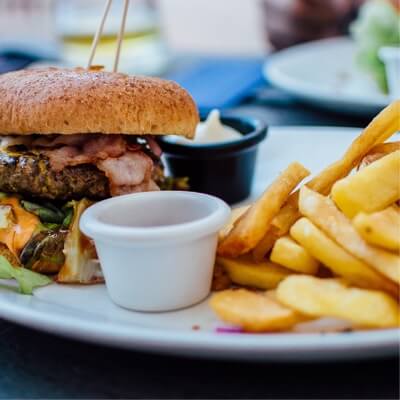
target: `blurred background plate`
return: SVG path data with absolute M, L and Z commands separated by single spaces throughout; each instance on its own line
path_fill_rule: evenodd
M 321 40 L 294 46 L 276 53 L 270 56 L 264 67 L 264 75 L 271 84 L 313 105 L 334 111 L 362 115 L 374 115 L 389 103 L 389 97 L 382 93 L 373 79 L 356 65 L 356 49 L 352 40 L 344 37 Z

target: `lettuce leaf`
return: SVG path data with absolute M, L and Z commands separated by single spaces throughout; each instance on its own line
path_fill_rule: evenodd
M 387 92 L 387 86 L 385 68 L 383 62 L 379 59 L 378 54 L 379 49 L 384 46 L 400 46 L 400 16 L 394 7 L 390 2 L 382 0 L 371 0 L 364 3 L 360 10 L 358 18 L 353 23 L 350 28 L 350 32 L 357 46 L 357 61 L 361 68 L 369 72 L 375 79 L 382 91 Z
M 22 294 L 32 294 L 34 288 L 50 284 L 52 280 L 46 276 L 32 271 L 22 267 L 13 267 L 10 263 L 4 256 L 0 256 L 0 279 L 15 279 L 19 285 L 19 289 Z

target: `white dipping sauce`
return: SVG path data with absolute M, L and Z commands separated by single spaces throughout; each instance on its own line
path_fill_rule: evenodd
M 231 127 L 222 124 L 220 118 L 220 114 L 219 110 L 215 109 L 209 113 L 207 120 L 198 124 L 196 129 L 195 142 L 202 143 L 209 143 L 222 142 L 234 140 L 241 138 L 242 135 L 237 131 Z
M 207 118 L 204 122 L 200 122 L 197 126 L 194 140 L 190 140 L 180 137 L 174 136 L 174 138 L 170 137 L 167 139 L 176 143 L 189 144 L 215 143 L 232 141 L 239 139 L 242 137 L 241 133 L 231 127 L 228 126 L 221 123 L 219 110 L 215 109 L 209 113 Z

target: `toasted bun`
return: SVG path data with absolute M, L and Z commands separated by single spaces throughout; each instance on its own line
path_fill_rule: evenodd
M 90 71 L 83 69 L 70 69 L 46 68 L 25 70 L 0 75 L 0 135 L 12 134 L 25 135 L 36 133 L 41 134 L 71 134 L 80 133 L 131 134 L 138 135 L 145 134 L 158 135 L 173 134 L 192 138 L 199 119 L 197 109 L 191 96 L 176 83 L 156 78 L 143 77 L 100 71 Z

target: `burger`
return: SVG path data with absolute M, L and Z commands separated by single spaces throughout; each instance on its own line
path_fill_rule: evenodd
M 157 136 L 171 134 L 192 138 L 199 119 L 197 109 L 190 95 L 176 83 L 160 79 L 134 76 L 97 70 L 46 68 L 17 71 L 0 75 L 0 254 L 16 267 L 23 267 L 39 273 L 53 275 L 61 283 L 93 283 L 103 280 L 93 243 L 79 231 L 79 218 L 83 211 L 94 202 L 113 196 L 131 193 L 159 190 L 166 186 L 173 187 L 173 182 L 164 176 L 161 160 L 161 151 L 156 141 Z

